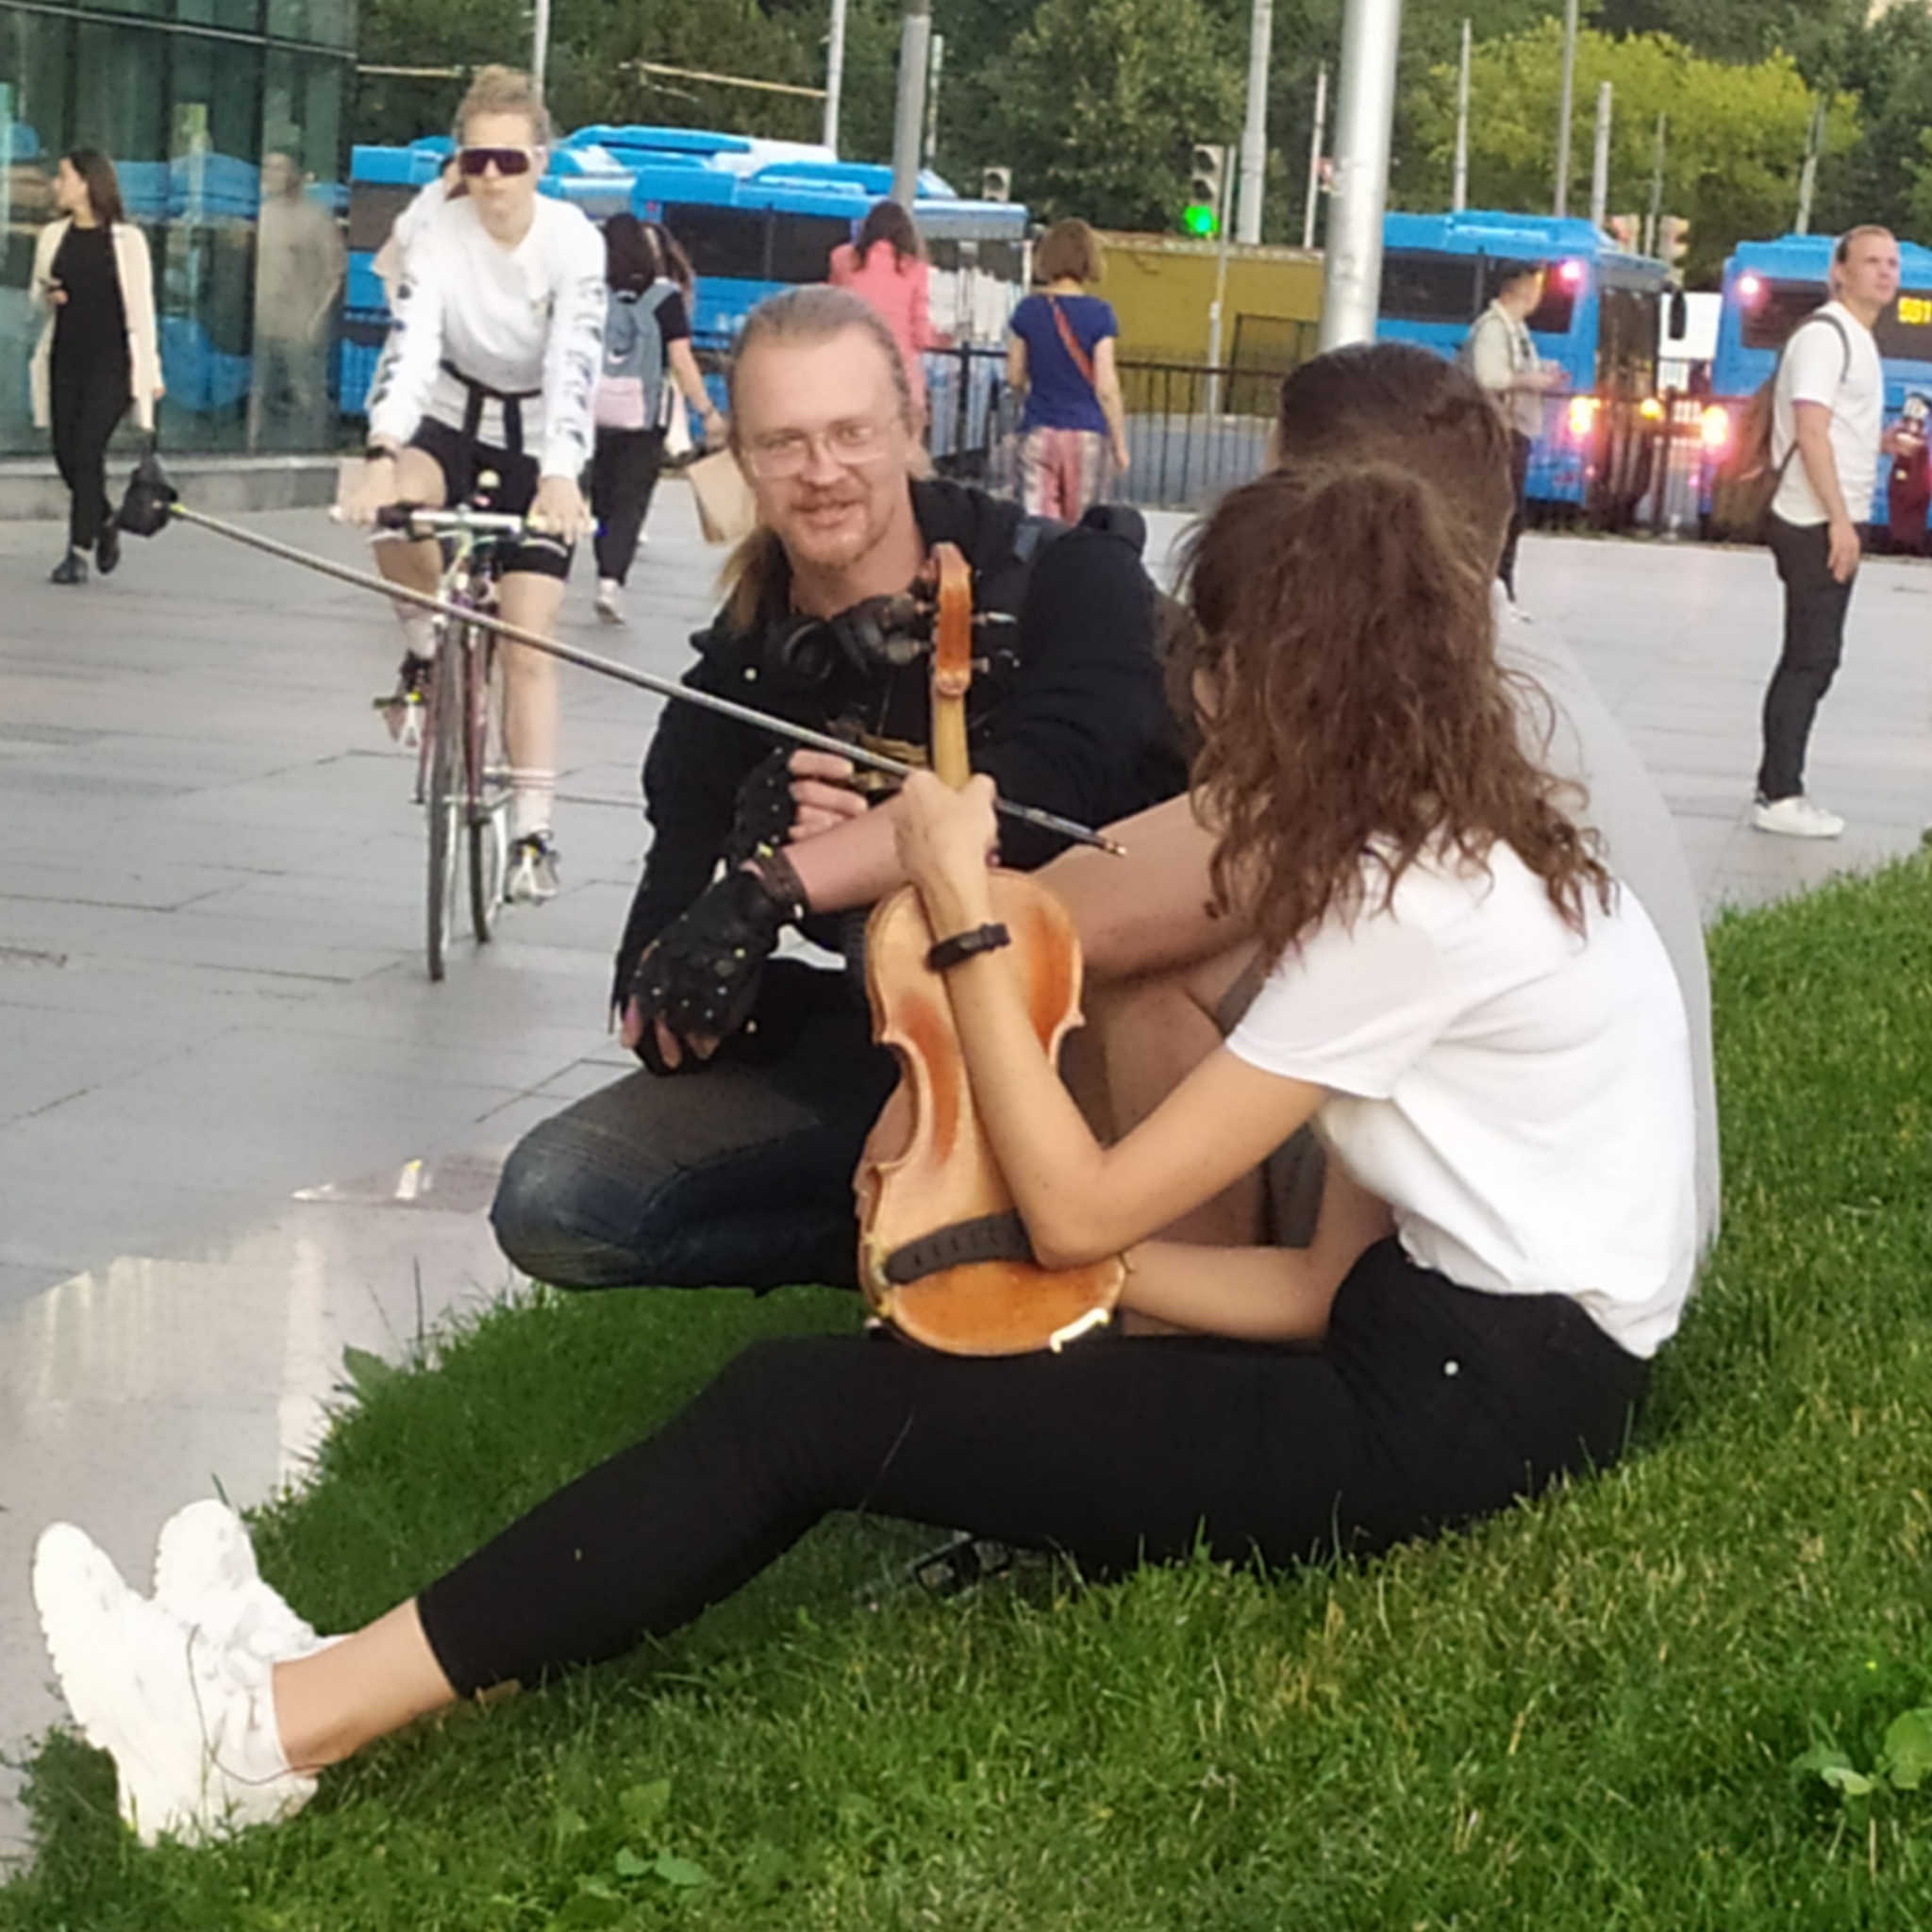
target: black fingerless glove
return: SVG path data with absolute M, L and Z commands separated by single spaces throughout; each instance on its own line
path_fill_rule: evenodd
M 758 763 L 743 780 L 737 796 L 733 824 L 723 853 L 727 865 L 735 870 L 765 853 L 775 852 L 784 846 L 795 817 L 796 806 L 791 792 L 791 748 L 781 744 Z
M 800 915 L 805 908 L 753 871 L 735 869 L 711 886 L 659 935 L 636 970 L 628 990 L 643 1024 L 637 1051 L 653 1072 L 689 1071 L 703 1063 L 687 1051 L 675 1069 L 662 1060 L 654 1022 L 660 1019 L 680 1043 L 700 1040 L 724 1041 L 737 1033 L 751 1017 L 764 967 L 785 924 Z

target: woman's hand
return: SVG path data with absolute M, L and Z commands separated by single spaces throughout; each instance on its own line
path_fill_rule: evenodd
M 906 779 L 895 826 L 898 857 L 908 877 L 919 890 L 935 934 L 941 937 L 986 921 L 991 913 L 987 873 L 997 844 L 993 782 L 985 775 L 973 777 L 963 791 L 955 791 L 930 773 L 918 773 Z
M 364 528 L 374 528 L 379 511 L 397 501 L 397 465 L 392 455 L 366 459 L 353 481 L 346 481 L 336 507 L 336 514 L 341 520 Z
M 58 280 L 51 279 L 44 284 L 43 298 L 50 307 L 58 308 L 65 305 L 68 296 L 63 285 Z
M 562 543 L 574 543 L 584 534 L 591 522 L 589 510 L 575 479 L 568 476 L 545 475 L 541 478 L 526 522 L 532 529 L 554 537 Z

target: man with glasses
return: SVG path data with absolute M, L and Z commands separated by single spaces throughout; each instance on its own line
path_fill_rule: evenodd
M 788 926 L 850 957 L 865 908 L 901 882 L 891 800 L 855 814 L 843 760 L 774 747 L 769 736 L 696 708 L 671 705 L 661 718 L 643 772 L 653 841 L 619 953 L 613 1002 L 644 1068 L 540 1125 L 511 1153 L 492 1215 L 505 1252 L 535 1277 L 562 1286 L 855 1284 L 857 1234 L 850 1182 L 865 1138 L 895 1079 L 892 1057 L 874 1044 L 859 976 L 771 957 Z M 746 322 L 732 372 L 732 441 L 756 494 L 760 524 L 730 563 L 726 606 L 703 634 L 687 683 L 916 760 L 929 737 L 928 671 L 905 608 L 937 541 L 958 543 L 974 572 L 977 670 L 967 703 L 971 756 L 1006 796 L 1095 826 L 1174 795 L 1185 781 L 1153 641 L 1154 593 L 1137 551 L 1102 512 L 1096 525 L 1067 530 L 960 485 L 915 477 L 919 448 L 902 358 L 874 310 L 842 290 L 802 287 L 765 303 Z M 1060 842 L 1025 824 L 1002 830 L 1005 862 L 1031 869 Z
M 592 396 L 600 363 L 607 290 L 602 238 L 581 210 L 537 194 L 550 129 L 539 92 L 527 75 L 496 66 L 479 72 L 458 115 L 457 187 L 425 209 L 410 230 L 395 298 L 397 323 L 370 395 L 368 465 L 343 508 L 366 525 L 389 503 L 439 507 L 463 502 L 485 486 L 491 508 L 526 516 L 545 536 L 505 550 L 500 613 L 511 625 L 547 635 L 561 604 L 574 542 L 589 522 L 579 482 L 592 449 Z M 503 648 L 511 792 L 511 848 L 505 892 L 511 900 L 545 901 L 558 889 L 551 824 L 557 770 L 558 708 L 555 662 L 526 646 Z M 432 618 L 416 609 L 401 616 L 408 647 L 396 693 L 383 706 L 398 737 L 417 719 L 436 651 Z M 433 592 L 441 564 L 435 542 L 378 544 L 378 566 L 392 582 Z

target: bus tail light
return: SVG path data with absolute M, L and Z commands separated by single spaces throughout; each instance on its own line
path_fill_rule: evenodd
M 1574 440 L 1584 441 L 1592 435 L 1599 406 L 1596 396 L 1579 395 L 1570 399 L 1567 415 L 1569 433 Z
M 1754 307 L 1765 293 L 1765 286 L 1761 277 L 1755 274 L 1747 272 L 1740 275 L 1736 284 L 1736 295 L 1740 304 L 1746 307 Z
M 1703 409 L 1700 419 L 1700 438 L 1707 451 L 1720 452 L 1726 448 L 1730 441 L 1732 425 L 1729 411 L 1721 406 L 1713 405 Z

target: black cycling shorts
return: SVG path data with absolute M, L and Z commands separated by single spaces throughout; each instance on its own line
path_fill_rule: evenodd
M 431 418 L 423 420 L 408 444 L 434 458 L 443 477 L 445 508 L 475 502 L 475 506 L 509 514 L 525 514 L 534 501 L 541 476 L 538 460 L 527 453 L 508 451 L 466 438 L 460 430 Z M 545 539 L 504 546 L 498 555 L 504 574 L 525 573 L 567 581 L 575 547 Z M 479 479 L 492 473 L 498 480 L 487 489 L 479 488 Z

